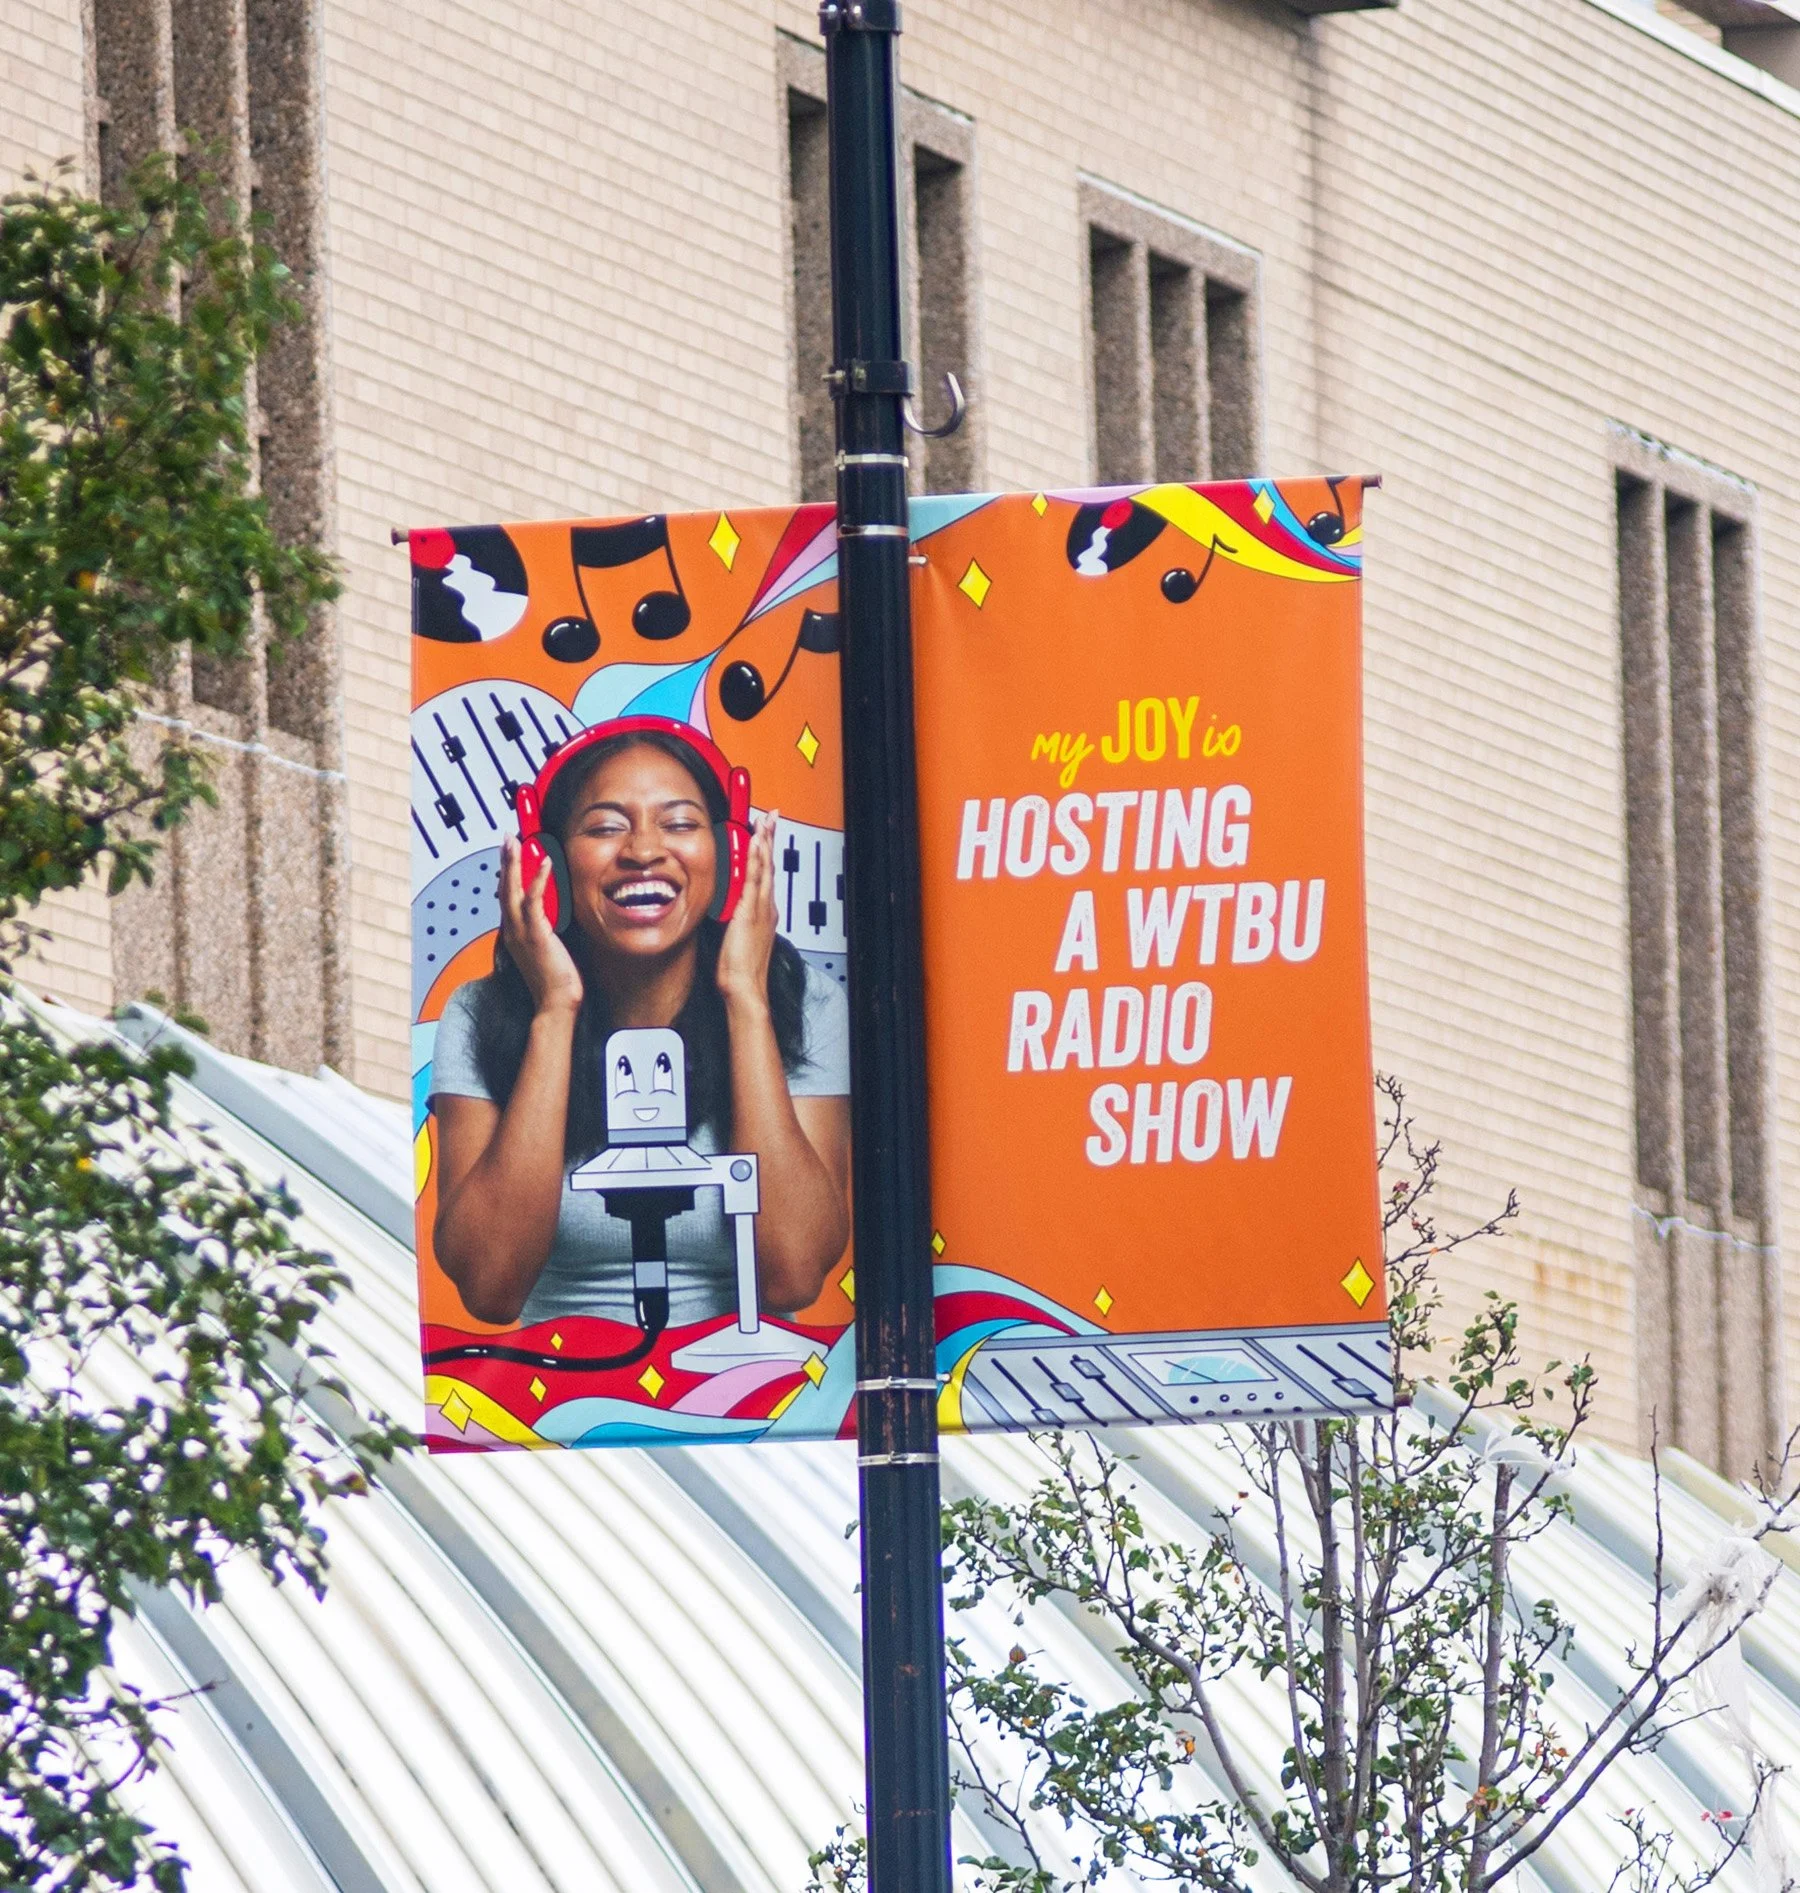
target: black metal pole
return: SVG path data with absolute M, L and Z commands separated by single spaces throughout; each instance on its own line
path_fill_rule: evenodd
M 833 324 L 846 820 L 846 909 L 849 961 L 867 1828 L 870 1893 L 951 1893 L 921 937 L 903 404 L 909 385 L 902 357 L 896 76 L 897 0 L 829 0 L 820 8 L 827 58 Z

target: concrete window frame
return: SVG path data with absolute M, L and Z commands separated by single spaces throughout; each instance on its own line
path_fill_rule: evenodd
M 943 374 L 955 372 L 969 400 L 963 427 L 943 440 L 913 439 L 908 487 L 915 493 L 978 490 L 984 465 L 976 224 L 976 127 L 971 117 L 904 86 L 901 91 L 903 322 L 917 383 L 915 409 L 929 423 L 940 419 L 944 410 Z M 823 51 L 813 44 L 779 32 L 777 66 L 788 251 L 790 369 L 795 409 L 794 487 L 809 501 L 834 497 L 834 417 L 822 375 L 831 358 L 825 121 L 826 74 Z
M 1263 302 L 1261 257 L 1254 249 L 1111 183 L 1085 176 L 1077 180 L 1084 304 L 1088 314 L 1089 444 L 1093 476 L 1102 483 L 1246 478 L 1264 470 Z
M 1616 422 L 1606 436 L 1616 500 L 1617 621 L 1620 653 L 1633 1080 L 1640 1411 L 1657 1413 L 1662 1436 L 1712 1464 L 1742 1470 L 1775 1443 L 1782 1429 L 1780 1288 L 1773 1167 L 1774 1104 L 1768 1011 L 1767 830 L 1757 492 L 1748 482 Z
M 210 751 L 220 802 L 170 834 L 155 884 L 131 889 L 111 906 L 114 994 L 123 1003 L 153 991 L 208 1018 L 221 1046 L 303 1070 L 349 1065 L 348 830 L 340 628 L 334 611 L 322 606 L 304 638 L 273 652 L 259 624 L 242 655 L 226 661 L 183 653 L 163 681 L 156 716 Z M 129 167 L 155 151 L 175 152 L 184 170 L 205 162 L 223 199 L 266 213 L 300 313 L 277 333 L 257 363 L 249 388 L 258 486 L 283 537 L 330 549 L 336 533 L 328 351 L 321 14 L 308 0 L 87 0 L 83 13 L 88 111 L 87 174 L 101 196 L 117 198 Z

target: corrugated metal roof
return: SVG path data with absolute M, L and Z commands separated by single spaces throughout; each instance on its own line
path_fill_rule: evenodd
M 376 1494 L 330 1512 L 331 1588 L 322 1603 L 238 1560 L 225 1567 L 223 1603 L 201 1614 L 163 1594 L 119 1638 L 120 1670 L 149 1689 L 208 1684 L 169 1714 L 165 1766 L 137 1790 L 149 1819 L 184 1848 L 199 1893 L 354 1893 L 620 1889 L 620 1893 L 800 1893 L 807 1853 L 851 1817 L 861 1791 L 855 1464 L 850 1447 L 830 1444 L 415 1459 L 395 1466 Z M 319 1326 L 358 1400 L 409 1422 L 420 1412 L 408 1193 L 410 1140 L 405 1108 L 363 1095 L 329 1072 L 313 1080 L 216 1053 L 143 1008 L 124 1024 L 133 1039 L 174 1033 L 199 1052 L 195 1083 L 179 1087 L 179 1110 L 264 1180 L 283 1179 L 300 1204 L 303 1238 L 337 1257 L 352 1285 Z M 1568 1479 L 1575 1515 L 1519 1554 L 1520 1587 L 1554 1597 L 1578 1627 L 1575 1658 L 1557 1671 L 1554 1706 L 1573 1726 L 1593 1717 L 1627 1677 L 1627 1648 L 1649 1622 L 1651 1486 L 1647 1466 L 1591 1446 Z M 1744 1763 L 1703 1721 L 1675 1732 L 1656 1754 L 1626 1759 L 1521 1879 L 1550 1893 L 1587 1893 L 1610 1882 L 1625 1807 L 1651 1807 L 1692 1847 L 1706 1846 L 1702 1808 L 1743 1803 Z M 1125 1435 L 1152 1529 L 1193 1538 L 1244 1486 L 1219 1435 L 1196 1427 Z M 1800 1752 L 1800 1577 L 1784 1568 L 1766 1612 L 1744 1636 L 1760 1739 L 1778 1761 Z M 1663 1505 L 1672 1568 L 1691 1566 L 1732 1527 L 1739 1496 L 1679 1459 Z M 1040 1609 L 1027 1626 L 1043 1665 L 1098 1701 L 1123 1690 L 1103 1633 L 1076 1614 Z M 1028 1440 L 985 1436 L 945 1441 L 947 1490 L 1021 1496 L 1042 1469 Z M 1230 1691 L 1230 1718 L 1271 1790 L 1287 1738 L 1280 1694 L 1246 1674 Z M 980 1658 L 997 1664 L 1021 1632 L 998 1604 L 952 1620 Z M 958 1812 L 957 1853 L 992 1852 L 995 1840 L 966 1809 Z M 1267 1552 L 1271 1525 L 1251 1499 L 1238 1527 Z M 112 1392 L 142 1368 L 119 1357 L 96 1369 Z M 104 1029 L 53 1007 L 41 1015 L 63 1033 Z M 1789 1823 L 1800 1813 L 1800 1787 L 1788 1776 L 1778 1791 Z M 1288 1884 L 1265 1862 L 1249 1878 L 1257 1889 Z M 1046 1855 L 1066 1853 L 1061 1830 L 1046 1823 Z M 1720 1886 L 1754 1884 L 1741 1860 Z

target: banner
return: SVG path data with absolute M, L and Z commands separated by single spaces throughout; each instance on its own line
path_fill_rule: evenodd
M 1374 1164 L 1361 864 L 1359 485 L 1343 479 L 924 499 L 913 504 L 914 601 L 941 1421 L 947 1429 L 1201 1419 L 1378 1407 L 1391 1399 Z M 413 532 L 414 1149 L 427 1436 L 435 1451 L 846 1436 L 855 1425 L 836 547 L 830 506 Z

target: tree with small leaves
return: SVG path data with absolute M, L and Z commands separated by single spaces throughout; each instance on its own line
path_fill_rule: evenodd
M 347 1440 L 326 1434 L 304 1405 L 331 1372 L 308 1327 L 342 1279 L 294 1234 L 292 1199 L 262 1186 L 178 1114 L 182 1054 L 56 1031 L 0 978 L 0 1886 L 39 1889 L 180 1889 L 186 1876 L 178 1851 L 129 1812 L 126 1782 L 155 1763 L 159 1706 L 112 1670 L 115 1626 L 147 1586 L 174 1586 L 202 1604 L 219 1596 L 219 1566 L 234 1553 L 317 1592 L 325 1580 L 323 1502 L 364 1490 L 371 1467 L 408 1436 L 372 1423 Z M 102 873 L 113 890 L 152 873 L 158 836 L 211 794 L 201 757 L 167 721 L 147 721 L 158 685 L 186 651 L 231 658 L 256 635 L 291 636 L 336 583 L 325 559 L 276 538 L 255 489 L 248 390 L 254 357 L 290 308 L 285 271 L 209 187 L 158 158 L 137 171 L 122 204 L 100 205 L 53 181 L 0 198 L 0 964 L 28 941 L 40 898 Z
M 1187 1544 L 1151 1529 L 1130 1464 L 1093 1435 L 1036 1435 L 1046 1474 L 1023 1503 L 963 1497 L 944 1512 L 945 1580 L 952 1613 L 992 1600 L 1013 1612 L 1023 1635 L 998 1670 L 981 1666 L 962 1637 L 948 1640 L 948 1689 L 956 1787 L 1007 1849 L 967 1863 L 988 1893 L 1073 1893 L 1123 1869 L 1144 1883 L 1227 1893 L 1260 1858 L 1308 1893 L 1499 1893 L 1552 1840 L 1621 1760 L 1653 1750 L 1681 1721 L 1709 1714 L 1709 1670 L 1774 1583 L 1777 1566 L 1758 1541 L 1794 1523 L 1792 1483 L 1774 1482 L 1720 1577 L 1674 1592 L 1664 1560 L 1658 1474 L 1649 1620 L 1612 1696 L 1584 1721 L 1552 1701 L 1555 1668 L 1572 1654 L 1576 1629 L 1549 1590 L 1526 1588 L 1517 1557 L 1570 1516 L 1566 1471 L 1594 1400 L 1588 1363 L 1524 1370 L 1517 1306 L 1492 1292 L 1447 1351 L 1434 1348 L 1442 1304 L 1432 1272 L 1444 1255 L 1502 1236 L 1519 1211 L 1515 1196 L 1477 1227 L 1446 1234 L 1432 1212 L 1442 1153 L 1417 1135 L 1399 1084 L 1381 1080 L 1390 1330 L 1401 1369 L 1393 1413 L 1234 1425 L 1219 1431 L 1242 1486 Z M 1621 1821 L 1615 1893 L 1699 1893 L 1757 1836 L 1773 1773 L 1755 1754 L 1745 1805 L 1713 1816 L 1711 1852 L 1682 1847 L 1641 1809 Z M 1027 1648 L 1032 1612 L 1048 1606 L 1086 1614 L 1115 1654 L 1117 1699 L 1093 1704 Z M 1285 1749 L 1273 1784 L 1229 1705 L 1231 1682 L 1249 1676 L 1274 1687 L 1283 1706 Z M 861 1893 L 866 1868 L 862 1840 L 845 1828 L 814 1856 L 811 1893 Z M 1066 1834 L 1075 1870 L 1052 1866 L 1040 1844 L 1046 1821 Z M 1764 1885 L 1789 1884 L 1762 1834 Z
M 119 206 L 99 204 L 57 185 L 38 185 L 0 199 L 0 963 L 20 946 L 27 911 L 45 892 L 77 887 L 99 868 L 113 892 L 150 875 L 157 837 L 212 794 L 200 752 L 173 727 L 140 724 L 149 694 L 185 652 L 226 659 L 244 650 L 259 619 L 275 647 L 298 634 L 337 586 L 330 562 L 314 548 L 281 542 L 255 489 L 249 371 L 277 323 L 295 313 L 286 268 L 220 203 L 206 178 L 183 183 L 171 159 L 156 157 L 139 169 Z

